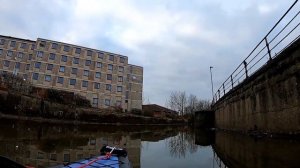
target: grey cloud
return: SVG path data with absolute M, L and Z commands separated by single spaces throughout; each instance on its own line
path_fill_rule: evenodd
M 218 0 L 212 1 L 208 0 L 204 1 L 194 0 L 184 3 L 180 0 L 126 1 L 38 1 L 32 0 L 24 1 L 20 0 L 12 1 L 0 0 L 1 6 L 0 22 L 3 23 L 0 28 L 0 34 L 34 39 L 40 37 L 52 39 L 104 50 L 129 56 L 129 63 L 140 65 L 144 67 L 144 94 L 151 102 L 163 105 L 170 92 L 174 90 L 182 90 L 196 95 L 204 99 L 211 99 L 211 91 L 209 67 L 214 65 L 213 74 L 215 88 L 219 86 L 260 40 L 281 16 L 293 1 L 266 0 L 262 1 L 238 1 L 232 0 L 226 1 Z M 262 8 L 264 4 L 269 4 L 271 10 Z M 93 3 L 83 7 L 79 7 L 83 3 Z M 261 12 L 261 8 L 265 10 L 265 14 Z M 115 6 L 118 2 L 121 6 Z

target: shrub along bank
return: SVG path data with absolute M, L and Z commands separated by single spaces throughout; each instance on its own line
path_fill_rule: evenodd
M 90 106 L 90 102 L 83 97 L 70 92 L 62 91 L 53 89 L 49 89 L 33 87 L 31 84 L 10 74 L 0 75 L 0 113 L 5 114 L 1 117 L 13 116 L 24 117 L 28 119 L 35 119 L 39 118 L 44 119 L 54 120 L 58 122 L 71 121 L 100 123 L 117 124 L 115 123 L 126 124 L 173 124 L 184 123 L 183 119 L 169 118 L 159 118 L 148 116 L 137 115 L 132 113 L 125 113 L 121 110 L 116 108 L 103 109 L 93 108 Z

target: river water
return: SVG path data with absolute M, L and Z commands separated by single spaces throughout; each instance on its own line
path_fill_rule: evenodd
M 212 168 L 221 168 L 225 167 L 234 168 L 249 168 L 300 167 L 299 161 L 300 151 L 300 142 L 296 140 L 262 139 L 257 139 L 246 136 L 218 131 L 212 132 L 181 126 L 114 126 L 92 125 L 79 125 L 75 126 L 71 125 L 45 124 L 12 120 L 0 120 L 0 155 L 5 156 L 24 165 L 28 165 L 36 167 L 48 167 L 70 162 L 97 155 L 101 147 L 106 144 L 119 147 L 126 148 L 132 167 L 153 168 L 180 168 L 184 167 L 191 168 L 195 167 Z

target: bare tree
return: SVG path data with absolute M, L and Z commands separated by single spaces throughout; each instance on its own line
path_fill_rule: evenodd
M 166 105 L 166 106 L 173 110 L 178 112 L 180 116 L 181 115 L 187 115 L 185 114 L 192 115 L 197 111 L 204 110 L 209 110 L 210 108 L 210 101 L 208 100 L 204 100 L 198 99 L 196 95 L 191 94 L 187 97 L 186 93 L 181 91 L 173 91 L 173 93 L 172 91 L 168 100 L 167 98 Z
M 191 94 L 190 96 L 189 94 L 188 101 L 186 109 L 186 114 L 193 114 L 197 109 L 198 99 L 195 95 Z
M 185 114 L 186 107 L 187 101 L 187 97 L 185 92 L 182 92 L 178 91 L 176 92 L 171 92 L 170 97 L 167 101 L 167 106 L 173 110 L 179 112 L 179 115 L 181 115 Z
M 211 108 L 211 104 L 209 100 L 199 100 L 196 106 L 196 110 L 197 109 L 196 111 L 204 110 L 209 110 Z

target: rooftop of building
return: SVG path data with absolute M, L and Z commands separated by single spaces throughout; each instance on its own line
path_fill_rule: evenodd
M 156 104 L 148 104 L 146 105 L 142 105 L 142 109 L 147 111 L 148 110 L 155 111 L 166 112 L 172 114 L 177 114 L 177 112 L 173 110 L 167 108 Z
M 35 42 L 37 41 L 29 40 L 30 39 L 25 39 L 14 37 L 8 36 L 0 35 L 0 37 L 8 38 L 11 39 L 23 41 L 31 42 Z

